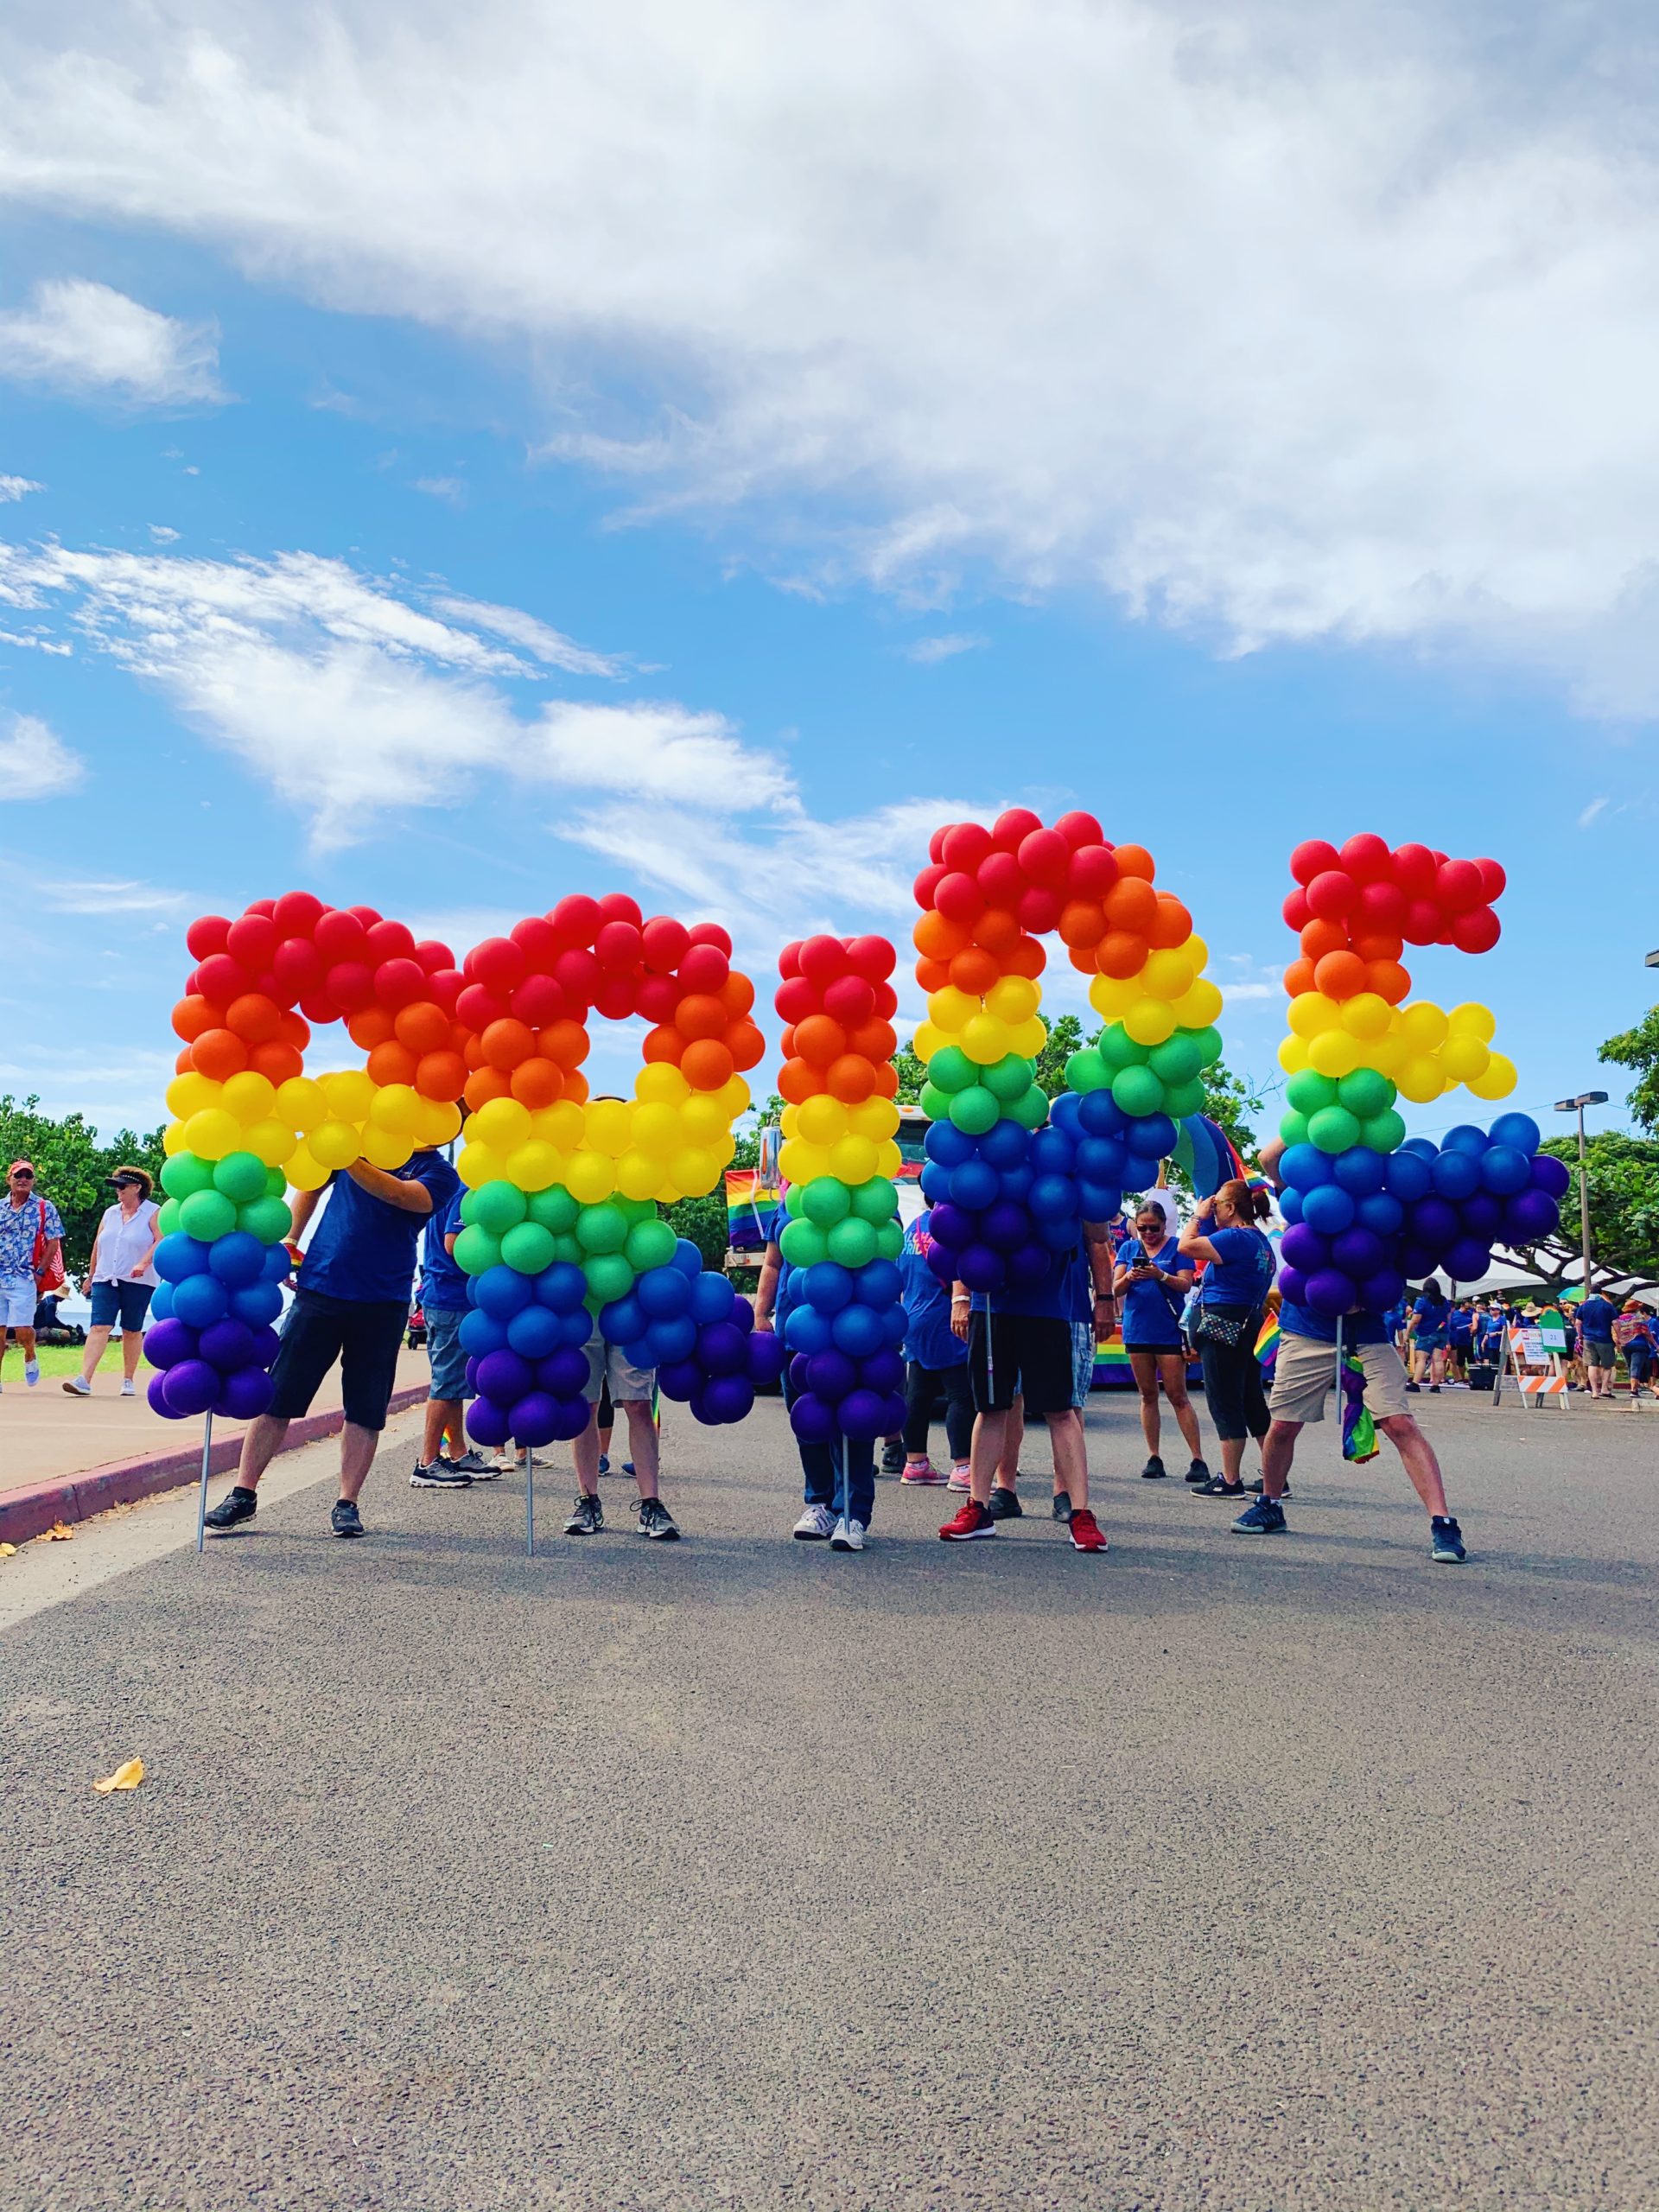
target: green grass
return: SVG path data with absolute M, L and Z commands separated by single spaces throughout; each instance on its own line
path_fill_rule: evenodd
M 42 1378 L 63 1378 L 80 1372 L 85 1347 L 70 1345 L 41 1345 L 38 1351 Z M 22 1355 L 14 1343 L 7 1345 L 7 1349 L 0 1379 L 22 1385 Z M 122 1369 L 121 1348 L 118 1343 L 108 1344 L 97 1373 L 119 1375 Z M 140 1375 L 145 1374 L 141 1362 Z

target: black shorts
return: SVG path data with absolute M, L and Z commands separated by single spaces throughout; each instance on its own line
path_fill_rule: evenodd
M 1136 1343 L 1125 1344 L 1124 1351 L 1132 1357 L 1138 1353 L 1159 1358 L 1184 1356 L 1185 1346 L 1179 1340 L 1164 1344 Z
M 987 1315 L 976 1311 L 970 1317 L 969 1366 L 975 1412 L 1008 1411 L 1016 1395 L 1023 1394 L 1027 1416 L 1043 1418 L 1073 1408 L 1072 1324 L 1065 1319 L 995 1312 L 990 1318 L 989 1357 L 988 1363 Z
M 349 1301 L 301 1289 L 290 1306 L 271 1371 L 274 1393 L 270 1412 L 284 1421 L 306 1414 L 319 1387 L 337 1359 L 340 1363 L 344 1417 L 348 1423 L 376 1433 L 384 1428 L 395 1379 L 397 1361 L 408 1313 L 407 1301 Z

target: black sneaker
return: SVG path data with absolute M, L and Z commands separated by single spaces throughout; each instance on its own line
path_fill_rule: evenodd
M 1023 1510 L 1017 1494 L 1014 1490 L 996 1485 L 991 1490 L 987 1509 L 993 1521 L 1023 1517 Z
M 471 1486 L 473 1479 L 471 1473 L 463 1471 L 446 1456 L 441 1454 L 430 1463 L 423 1464 L 417 1460 L 410 1477 L 410 1486 L 416 1488 L 459 1489 Z
M 1141 1471 L 1142 1479 L 1150 1480 L 1164 1479 L 1166 1476 L 1166 1470 L 1160 1456 L 1155 1453 L 1150 1456 Z
M 331 1512 L 331 1530 L 335 1536 L 345 1538 L 359 1537 L 365 1534 L 356 1502 L 342 1498 L 337 1501 Z
M 1192 1495 L 1235 1498 L 1242 1498 L 1247 1495 L 1245 1486 L 1241 1483 L 1230 1484 L 1219 1476 L 1212 1476 L 1209 1481 L 1193 1491 Z
M 602 1532 L 604 1525 L 603 1511 L 600 1498 L 595 1495 L 579 1494 L 572 1514 L 566 1523 L 563 1533 L 568 1535 L 587 1535 Z
M 232 1488 L 218 1505 L 206 1514 L 205 1528 L 216 1534 L 224 1534 L 252 1519 L 257 1512 L 257 1495 L 254 1490 L 238 1485 Z
M 681 1533 L 672 1518 L 658 1498 L 641 1500 L 635 1534 L 656 1540 L 677 1541 Z
M 1260 1496 L 1264 1495 L 1264 1481 L 1261 1478 L 1244 1486 L 1252 1495 Z M 1281 1495 L 1281 1499 L 1289 1497 L 1291 1494 L 1290 1486 L 1287 1484 Z
M 1441 1385 L 1431 1384 L 1429 1389 L 1429 1395 L 1440 1395 L 1441 1390 Z
M 1070 1498 L 1066 1492 L 1058 1491 L 1052 1497 L 1052 1516 L 1054 1521 L 1069 1523 L 1071 1514 Z
M 1286 1532 L 1287 1525 L 1280 1503 L 1263 1495 L 1231 1522 L 1232 1531 L 1238 1533 L 1278 1534 Z
M 1205 1461 L 1201 1458 L 1192 1459 L 1184 1479 L 1187 1484 L 1195 1485 L 1211 1480 L 1211 1472 Z
M 902 1442 L 887 1441 L 884 1444 L 880 1463 L 881 1471 L 885 1473 L 897 1473 L 902 1471 L 905 1463 L 905 1452 Z
M 1408 1381 L 1404 1387 L 1408 1393 L 1417 1394 L 1421 1392 L 1421 1386 L 1417 1382 L 1411 1381 Z
M 1452 1516 L 1431 1516 L 1431 1560 L 1437 1563 L 1465 1563 L 1467 1555 L 1458 1521 Z

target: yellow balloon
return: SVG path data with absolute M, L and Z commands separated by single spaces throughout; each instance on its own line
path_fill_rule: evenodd
M 814 1146 L 831 1146 L 848 1131 L 847 1109 L 842 1103 L 826 1095 L 817 1095 L 800 1103 L 797 1125 L 801 1135 Z
M 972 1017 L 981 1010 L 978 1001 L 952 986 L 948 986 L 930 995 L 927 1002 L 929 1017 L 933 1025 L 948 1037 L 958 1035 Z
M 1338 1078 L 1351 1072 L 1360 1065 L 1362 1048 L 1358 1040 L 1338 1027 L 1322 1032 L 1312 1039 L 1308 1046 L 1309 1065 L 1326 1077 Z
M 505 1179 L 505 1165 L 501 1156 L 494 1148 L 483 1142 L 473 1141 L 462 1145 L 455 1161 L 456 1171 L 462 1182 L 470 1189 L 476 1189 L 486 1183 Z
M 899 1128 L 900 1117 L 898 1106 L 893 1100 L 883 1096 L 873 1096 L 849 1109 L 849 1127 L 850 1133 L 873 1140 L 879 1144 L 894 1135 Z
M 221 1084 L 193 1070 L 175 1077 L 166 1088 L 165 1099 L 170 1113 L 186 1121 L 195 1113 L 220 1103 Z
M 682 1116 L 691 1109 L 690 1102 L 679 1108 L 663 1103 L 645 1103 L 637 1107 L 633 1115 L 632 1135 L 633 1148 L 662 1162 L 680 1142 Z
M 562 1153 L 573 1152 L 582 1145 L 585 1128 L 585 1108 L 575 1100 L 561 1100 L 550 1107 L 536 1109 L 531 1116 L 531 1135 L 552 1145 Z
M 853 1135 L 842 1136 L 831 1148 L 830 1173 L 842 1182 L 855 1185 L 866 1182 L 877 1173 L 881 1148 L 868 1138 Z
M 610 1197 L 614 1188 L 614 1162 L 609 1156 L 586 1146 L 569 1155 L 563 1179 L 567 1189 L 582 1205 L 597 1204 Z
M 1207 963 L 1208 957 L 1207 942 L 1195 933 L 1190 933 L 1184 944 L 1174 949 L 1192 963 L 1195 976 L 1201 974 Z
M 588 1103 L 586 1115 L 586 1145 L 614 1159 L 629 1147 L 632 1139 L 632 1109 L 626 1103 L 613 1099 L 598 1099 Z
M 368 1116 L 368 1125 L 404 1137 L 412 1143 L 422 1116 L 423 1099 L 410 1084 L 390 1084 L 379 1088 Z
M 243 1124 L 223 1107 L 207 1108 L 192 1115 L 185 1124 L 188 1148 L 201 1158 L 218 1160 L 245 1147 Z
M 664 1180 L 664 1163 L 660 1158 L 637 1148 L 623 1152 L 616 1162 L 617 1189 L 624 1198 L 643 1201 L 656 1197 Z
M 1200 976 L 1174 1005 L 1173 1011 L 1178 1026 L 1187 1028 L 1200 1028 L 1211 1026 L 1223 1012 L 1224 998 L 1221 989 L 1211 980 Z
M 734 1074 L 714 1096 L 719 1099 L 725 1111 L 728 1125 L 747 1112 L 753 1102 L 749 1085 L 741 1074 Z
M 817 1174 L 827 1173 L 828 1150 L 798 1136 L 785 1139 L 779 1152 L 779 1171 L 783 1179 L 791 1185 L 802 1185 L 813 1179 Z
M 635 1098 L 642 1103 L 677 1105 L 691 1096 L 691 1089 L 679 1067 L 672 1062 L 647 1063 L 636 1075 L 634 1085 Z
M 1020 1058 L 1035 1059 L 1046 1046 L 1049 1032 L 1040 1016 L 1033 1015 L 1009 1033 L 1010 1050 Z
M 1278 1048 L 1278 1059 L 1281 1069 L 1287 1073 L 1296 1073 L 1309 1066 L 1309 1046 L 1307 1040 L 1293 1033 L 1283 1039 Z
M 721 1172 L 730 1166 L 735 1157 L 737 1144 L 734 1135 L 728 1133 L 713 1148 Z
M 897 1176 L 902 1165 L 902 1157 L 899 1147 L 896 1141 L 890 1140 L 880 1144 L 877 1148 L 874 1173 L 891 1181 Z
M 321 1123 L 308 1135 L 308 1144 L 313 1158 L 330 1171 L 342 1169 L 354 1163 L 363 1153 L 363 1144 L 358 1129 L 354 1125 L 332 1118 Z
M 1138 977 L 1121 979 L 1097 974 L 1089 983 L 1089 996 L 1091 1005 L 1108 1022 L 1120 1019 L 1142 995 Z
M 1489 1047 L 1480 1039 L 1469 1033 L 1448 1035 L 1438 1055 L 1442 1075 L 1458 1081 L 1470 1082 L 1484 1074 L 1491 1057 Z
M 543 1139 L 533 1136 L 505 1155 L 504 1179 L 523 1190 L 535 1192 L 547 1189 L 562 1178 L 566 1156 Z
M 1394 1077 L 1410 1056 L 1409 1047 L 1392 1026 L 1387 1033 L 1366 1041 L 1364 1063 L 1381 1073 Z
M 319 1079 L 330 1118 L 337 1122 L 359 1124 L 366 1119 L 373 1102 L 376 1085 L 364 1071 L 346 1071 L 327 1073 Z
M 172 1157 L 188 1148 L 183 1122 L 175 1119 L 167 1125 L 163 1133 L 163 1151 L 166 1157 Z
M 273 1116 L 251 1125 L 245 1132 L 244 1147 L 269 1167 L 283 1167 L 296 1147 L 296 1133 L 280 1119 Z
M 276 1089 L 274 1111 L 292 1128 L 304 1134 L 328 1116 L 327 1101 L 319 1083 L 304 1076 L 289 1078 Z
M 1020 976 L 1008 976 L 1000 979 L 986 995 L 985 1004 L 987 1011 L 1012 1027 L 1035 1014 L 1040 1003 L 1040 988 L 1034 980 Z
M 245 1126 L 271 1116 L 275 1109 L 276 1089 L 267 1077 L 254 1070 L 245 1070 L 229 1078 L 224 1084 L 219 1104 Z
M 1470 1081 L 1468 1087 L 1474 1095 L 1484 1100 L 1497 1100 L 1510 1095 L 1516 1085 L 1517 1071 L 1512 1060 L 1502 1052 L 1492 1052 L 1484 1073 Z
M 416 1130 L 416 1141 L 421 1145 L 434 1147 L 450 1144 L 460 1133 L 462 1117 L 459 1108 L 454 1103 L 422 1098 L 420 1102 L 422 1110 Z
M 925 1064 L 951 1040 L 931 1021 L 924 1020 L 917 1025 L 910 1041 L 911 1048 Z
M 680 1124 L 686 1141 L 699 1147 L 717 1146 L 729 1135 L 729 1118 L 716 1096 L 701 1093 L 690 1099 L 681 1111 Z
M 410 1137 L 370 1121 L 365 1128 L 360 1140 L 362 1158 L 376 1167 L 390 1172 L 406 1164 L 415 1148 Z
M 1173 1035 L 1177 1026 L 1177 1017 L 1173 1007 L 1166 1001 L 1147 997 L 1136 1002 L 1123 1018 L 1124 1031 L 1132 1040 L 1144 1046 L 1152 1047 L 1165 1042 Z
M 302 1145 L 291 1153 L 283 1167 L 289 1187 L 297 1190 L 317 1190 L 328 1180 L 329 1172 L 316 1160 L 307 1146 Z
M 689 1196 L 702 1196 L 713 1190 L 720 1179 L 721 1170 L 717 1154 L 711 1147 L 683 1147 L 674 1156 L 670 1166 L 675 1181 Z
M 1386 1000 L 1376 993 L 1362 992 L 1342 1004 L 1340 1020 L 1342 1027 L 1356 1038 L 1368 1041 L 1385 1036 L 1393 1022 L 1393 1010 Z
M 1450 1030 L 1453 1034 L 1466 1034 L 1489 1044 L 1495 1033 L 1496 1020 L 1491 1009 L 1482 1002 L 1467 1001 L 1449 1009 L 1447 1019 Z
M 1198 969 L 1185 949 L 1163 949 L 1152 952 L 1141 970 L 1140 978 L 1144 996 L 1173 1002 L 1182 997 L 1197 979 Z
M 1444 1043 L 1448 1033 L 1446 1018 L 1442 1009 L 1431 1002 L 1419 1001 L 1401 1009 L 1399 1020 L 1400 1033 L 1414 1054 L 1433 1053 Z
M 1401 1067 L 1395 1078 L 1401 1096 L 1414 1103 L 1428 1103 L 1441 1096 L 1443 1080 L 1439 1061 L 1429 1055 L 1410 1058 Z
M 990 1067 L 1007 1056 L 1010 1049 L 1008 1027 L 1004 1022 L 988 1013 L 980 1012 L 974 1014 L 963 1027 L 959 1039 L 961 1049 L 979 1065 Z
M 1288 1011 L 1289 1026 L 1294 1033 L 1309 1039 L 1339 1025 L 1341 1008 L 1334 1002 L 1319 992 L 1306 992 L 1292 999 Z
M 507 1096 L 489 1100 L 471 1116 L 467 1124 L 468 1135 L 505 1152 L 529 1140 L 533 1132 L 531 1111 L 520 1102 Z

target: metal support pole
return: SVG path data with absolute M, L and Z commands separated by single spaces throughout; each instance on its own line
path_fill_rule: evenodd
M 199 1489 L 196 1548 L 200 1554 L 205 1549 L 205 1521 L 212 1449 L 213 1414 L 210 1409 L 205 1417 Z
M 1336 1427 L 1338 1435 L 1339 1461 L 1344 1460 L 1344 1437 L 1345 1410 L 1344 1382 L 1343 1319 L 1339 1314 L 1336 1319 L 1334 1389 L 1335 1394 Z
M 1580 1104 L 1578 1109 L 1578 1140 L 1580 1168 L 1583 1297 L 1590 1295 L 1592 1257 L 1584 1106 Z
M 534 1450 L 524 1446 L 523 1456 L 525 1478 L 526 1505 L 526 1546 L 527 1556 L 533 1556 L 535 1551 Z

